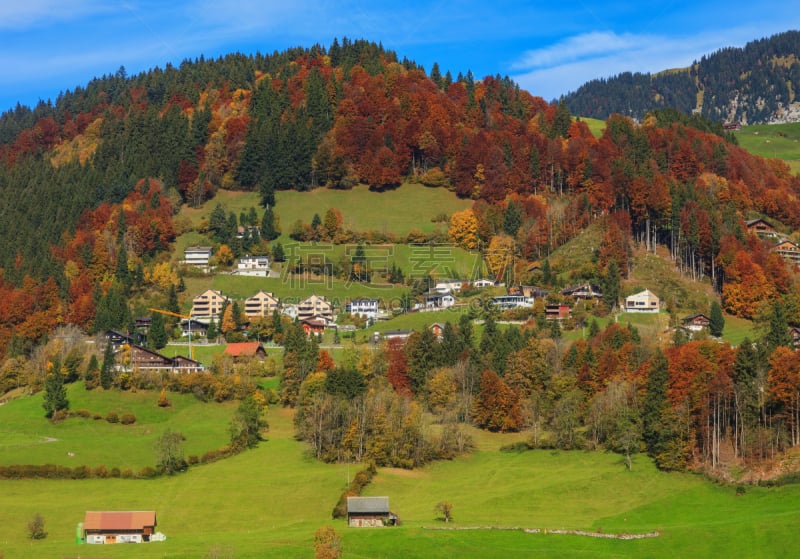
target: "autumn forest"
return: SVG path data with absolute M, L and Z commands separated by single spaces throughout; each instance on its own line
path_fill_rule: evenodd
M 297 408 L 295 427 L 321 460 L 355 459 L 406 467 L 467 451 L 471 446 L 458 425 L 466 421 L 491 431 L 531 431 L 530 447 L 607 448 L 628 456 L 646 450 L 662 469 L 714 468 L 726 451 L 743 460 L 769 459 L 800 442 L 800 353 L 793 351 L 788 327 L 800 325 L 800 275 L 771 249 L 773 243 L 747 231 L 746 222 L 763 217 L 787 238 L 800 227 L 800 180 L 785 163 L 749 154 L 719 123 L 666 108 L 649 111 L 639 122 L 614 113 L 598 136 L 563 103 L 549 103 L 522 90 L 509 77 L 442 74 L 436 65 L 427 70 L 375 43 L 342 39 L 327 47 L 297 48 L 265 55 L 197 59 L 131 76 L 122 69 L 32 108 L 20 106 L 0 118 L 0 394 L 27 381 L 39 388 L 45 383 L 22 372 L 56 328 L 72 324 L 88 334 L 129 327 L 132 317 L 129 300 L 135 297 L 152 306 L 177 308 L 183 271 L 170 264 L 176 238 L 187 229 L 176 217 L 182 207 L 199 207 L 223 191 L 257 192 L 263 206 L 236 224 L 260 227 L 262 241 L 233 251 L 274 251 L 273 215 L 282 214 L 276 191 L 347 190 L 362 184 L 379 193 L 410 183 L 416 188 L 445 189 L 472 205 L 447 217 L 449 243 L 483 255 L 495 280 L 517 278 L 556 291 L 566 282 L 602 284 L 609 296 L 586 308 L 587 336 L 567 342 L 559 330 L 533 318 L 521 327 L 500 325 L 504 316 L 491 312 L 447 324 L 441 342 L 424 329 L 402 344 L 388 342 L 373 355 L 361 354 L 341 364 L 287 324 L 279 402 Z M 595 321 L 612 316 L 637 251 L 662 255 L 689 281 L 706 284 L 722 311 L 733 317 L 761 321 L 764 335 L 735 346 L 713 339 L 644 339 L 635 327 Z M 549 256 L 592 226 L 602 238 L 589 266 L 549 271 Z M 338 220 L 323 238 L 335 245 L 369 238 L 340 228 Z M 437 439 L 425 439 L 421 425 L 428 413 L 444 426 Z M 473 332 L 472 318 L 481 319 L 480 334 Z M 548 274 L 528 275 L 533 264 Z M 402 272 L 386 281 L 404 284 Z

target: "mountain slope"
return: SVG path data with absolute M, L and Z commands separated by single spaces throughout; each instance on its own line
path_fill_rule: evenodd
M 566 96 L 565 101 L 573 113 L 603 119 L 615 112 L 640 119 L 653 108 L 673 107 L 685 113 L 697 112 L 713 120 L 749 124 L 794 121 L 800 120 L 800 107 L 797 103 L 800 84 L 800 31 L 789 31 L 767 38 L 751 42 L 742 48 L 725 48 L 694 62 L 689 68 L 662 72 L 657 74 L 623 73 L 611 78 L 592 80 Z

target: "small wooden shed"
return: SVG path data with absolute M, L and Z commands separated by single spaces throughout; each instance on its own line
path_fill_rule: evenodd
M 389 499 L 385 496 L 377 497 L 347 497 L 347 504 L 348 525 L 352 527 L 380 527 L 396 524 L 397 518 L 389 509 Z

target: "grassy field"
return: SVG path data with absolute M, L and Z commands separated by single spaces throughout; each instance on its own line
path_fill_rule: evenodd
M 441 214 L 449 215 L 472 206 L 472 200 L 460 199 L 445 188 L 430 188 L 417 184 L 406 183 L 395 189 L 382 192 L 374 192 L 364 185 L 357 186 L 349 190 L 336 190 L 321 188 L 306 192 L 290 191 L 277 191 L 275 211 L 280 216 L 280 223 L 286 239 L 293 223 L 298 219 L 309 224 L 316 212 L 322 218 L 329 208 L 335 207 L 343 213 L 344 227 L 357 231 L 375 230 L 405 236 L 414 228 L 430 233 L 438 226 L 431 219 Z M 181 214 L 195 229 L 204 218 L 208 218 L 217 204 L 221 204 L 227 213 L 234 212 L 237 217 L 254 206 L 260 219 L 264 211 L 260 206 L 260 195 L 255 192 L 248 192 L 219 190 L 214 198 L 197 208 L 182 207 Z
M 276 194 L 276 211 L 279 215 L 284 233 L 290 230 L 293 223 L 298 219 L 309 224 L 316 212 L 322 218 L 329 208 L 335 207 L 343 213 L 344 227 L 357 231 L 375 230 L 404 236 L 414 228 L 427 232 L 432 231 L 438 226 L 431 219 L 441 214 L 449 215 L 472 206 L 472 200 L 460 199 L 445 188 L 430 188 L 417 184 L 405 184 L 395 189 L 382 192 L 370 191 L 366 185 L 360 185 L 345 191 L 320 188 L 309 192 L 281 191 Z
M 229 404 L 202 404 L 193 395 L 169 394 L 171 407 L 157 407 L 158 393 L 150 391 L 126 392 L 95 390 L 86 392 L 81 382 L 68 386 L 68 397 L 71 410 L 87 410 L 93 415 L 98 412 L 103 419 L 84 418 L 76 417 L 54 424 L 45 418 L 42 406 L 43 393 L 11 401 L 0 409 L 0 464 L 53 464 L 75 466 L 130 468 L 136 473 L 144 466 L 154 466 L 156 461 L 154 443 L 167 427 L 184 434 L 186 455 L 201 455 L 207 451 L 224 446 L 230 439 L 226 428 L 234 407 Z M 113 424 L 104 420 L 109 411 L 135 414 L 136 422 L 131 425 Z
M 602 120 L 592 118 L 582 117 L 581 116 L 581 120 L 586 123 L 589 129 L 595 137 L 600 138 L 604 131 L 606 126 L 606 122 Z
M 335 501 L 359 465 L 325 465 L 309 458 L 302 443 L 294 440 L 290 411 L 278 408 L 270 411 L 268 437 L 256 449 L 213 464 L 195 467 L 181 475 L 153 480 L 1 481 L 4 507 L 0 513 L 0 550 L 9 558 L 30 559 L 87 556 L 187 559 L 207 556 L 212 549 L 238 559 L 271 557 L 312 558 L 314 532 L 318 527 L 331 523 L 343 537 L 343 559 L 418 558 L 422 559 L 540 557 L 790 557 L 800 551 L 795 536 L 800 507 L 800 485 L 777 488 L 749 488 L 737 497 L 733 487 L 716 486 L 695 475 L 658 472 L 646 457 L 637 456 L 629 473 L 618 455 L 605 453 L 536 451 L 520 453 L 497 452 L 500 445 L 525 435 L 477 435 L 479 450 L 467 457 L 433 464 L 415 471 L 381 469 L 365 494 L 389 496 L 392 509 L 404 524 L 394 529 L 349 529 L 342 520 L 332 521 L 329 516 Z M 167 535 L 167 541 L 136 546 L 77 547 L 74 540 L 75 528 L 86 510 L 157 510 L 158 529 Z M 455 526 L 511 526 L 550 529 L 568 528 L 620 533 L 663 531 L 659 538 L 635 541 L 604 540 L 574 536 L 503 531 L 430 531 L 424 527 L 441 526 L 433 506 L 441 500 L 452 501 Z M 44 516 L 49 536 L 33 543 L 26 536 L 26 522 L 37 512 Z M 5 426 L 9 410 L 21 404 L 13 402 L 0 408 L 0 420 Z M 98 444 L 99 437 L 85 437 L 79 450 Z
M 734 132 L 740 145 L 752 153 L 768 158 L 777 158 L 785 160 L 789 165 L 794 173 L 800 172 L 800 123 L 789 123 L 785 124 L 744 126 L 740 131 Z

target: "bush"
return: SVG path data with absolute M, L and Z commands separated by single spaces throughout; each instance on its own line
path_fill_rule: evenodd
M 124 479 L 129 479 L 133 478 L 133 472 L 131 468 L 124 468 L 126 469 L 122 470 L 121 477 Z
M 28 526 L 28 534 L 30 539 L 38 540 L 46 538 L 47 534 L 45 527 L 45 523 L 44 519 L 41 514 L 35 513 L 31 520 L 29 521 Z
M 96 413 L 93 415 L 93 419 L 95 420 L 99 420 L 103 419 L 102 415 L 100 413 Z
M 109 477 L 109 473 L 107 469 L 104 465 L 100 465 L 96 467 L 95 466 L 93 473 L 93 477 L 98 478 L 105 478 Z
M 130 425 L 136 422 L 136 418 L 134 414 L 130 413 L 126 413 L 121 416 L 120 421 L 123 425 Z
M 139 475 L 140 478 L 149 479 L 155 478 L 157 475 L 157 471 L 153 468 L 149 466 L 145 466 L 140 470 Z
M 72 479 L 87 479 L 91 477 L 91 469 L 87 466 L 83 465 L 81 466 L 77 466 L 72 469 Z
M 376 467 L 374 463 L 370 463 L 368 467 L 364 470 L 357 472 L 349 486 L 341 495 L 332 512 L 332 518 L 336 519 L 347 517 L 347 497 L 360 495 L 364 488 L 370 483 L 377 472 Z
M 200 461 L 198 456 L 196 455 L 190 455 L 188 458 L 188 464 L 191 465 L 197 465 Z
M 75 412 L 77 416 L 84 418 L 90 418 L 91 414 L 89 410 L 84 409 L 80 409 Z
M 121 472 L 119 468 L 117 467 L 113 467 L 110 472 L 110 477 L 115 478 L 120 478 L 121 476 Z
M 114 424 L 119 422 L 119 417 L 117 413 L 118 412 L 112 410 L 112 411 L 108 412 L 108 413 L 105 418 L 107 422 Z
M 210 450 L 203 454 L 201 461 L 203 463 L 207 463 L 215 461 L 218 457 L 218 452 L 215 450 Z

